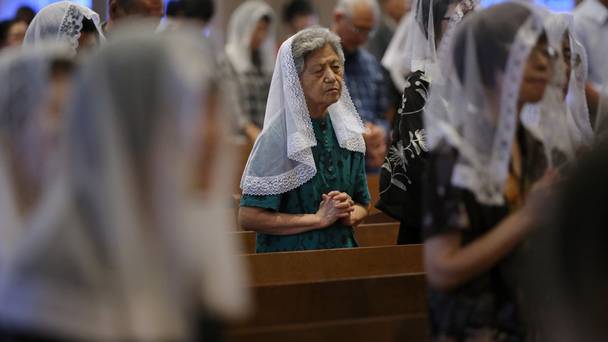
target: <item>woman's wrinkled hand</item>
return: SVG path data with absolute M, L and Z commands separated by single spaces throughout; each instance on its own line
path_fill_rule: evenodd
M 349 210 L 349 216 L 339 219 L 341 223 L 348 226 L 354 226 L 356 222 L 355 223 L 351 215 L 355 209 L 355 203 L 352 199 L 347 193 L 338 191 L 332 191 L 326 195 L 330 197 L 335 201 L 337 201 L 336 207 L 339 209 Z
M 352 205 L 346 200 L 340 200 L 345 196 L 332 196 L 328 194 L 322 194 L 322 201 L 316 214 L 320 220 L 320 226 L 323 228 L 327 227 L 331 225 L 337 221 L 342 219 L 349 218 L 351 213 L 354 209 Z M 331 195 L 336 192 L 330 192 Z

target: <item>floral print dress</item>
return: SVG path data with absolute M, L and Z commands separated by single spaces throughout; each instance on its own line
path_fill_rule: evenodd
M 425 168 L 428 153 L 422 115 L 428 97 L 429 83 L 425 78 L 425 74 L 420 70 L 409 75 L 402 97 L 402 101 L 395 120 L 392 135 L 392 142 L 382 167 L 380 178 L 380 199 L 375 207 L 401 222 L 398 240 L 398 244 L 421 243 L 420 231 L 421 203 L 422 188 L 420 179 Z

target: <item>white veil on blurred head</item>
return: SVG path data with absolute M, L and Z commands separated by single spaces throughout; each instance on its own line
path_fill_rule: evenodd
M 79 40 L 83 26 L 83 21 L 85 18 L 92 21 L 96 29 L 98 38 L 101 41 L 105 40 L 101 27 L 99 15 L 92 10 L 84 6 L 68 1 L 60 1 L 44 7 L 34 18 L 30 24 L 26 33 L 23 44 L 25 46 L 33 46 L 45 41 L 58 42 L 69 46 L 76 52 L 79 45 Z
M 31 197 L 43 192 L 52 175 L 51 165 L 54 161 L 53 148 L 47 139 L 53 139 L 47 133 L 52 76 L 54 63 L 70 60 L 68 50 L 52 44 L 47 44 L 26 50 L 19 48 L 5 49 L 0 56 L 0 98 L 0 215 L 3 219 L 0 229 L 0 269 L 21 236 L 25 233 L 24 224 L 29 220 L 31 213 L 37 206 L 37 199 Z
M 148 24 L 134 23 L 116 29 L 112 40 L 83 66 L 68 113 L 65 141 L 65 177 L 59 180 L 63 195 L 48 202 L 49 215 L 33 229 L 35 233 L 20 246 L 17 255 L 0 282 L 0 319 L 41 331 L 51 329 L 63 336 L 86 340 L 184 340 L 191 337 L 194 311 L 203 308 L 209 314 L 231 318 L 243 314 L 248 304 L 245 279 L 237 250 L 227 228 L 232 223 L 223 205 L 229 203 L 225 198 L 230 191 L 232 158 L 221 154 L 210 162 L 214 181 L 202 195 L 192 188 L 195 160 L 204 140 L 196 130 L 204 125 L 208 115 L 204 102 L 211 78 L 209 67 L 213 52 L 206 49 L 195 33 L 173 32 L 154 35 Z M 19 290 L 20 296 L 10 295 Z M 220 140 L 227 134 L 218 134 Z
M 543 143 L 550 166 L 558 166 L 564 162 L 573 160 L 579 147 L 589 147 L 593 141 L 593 135 L 585 93 L 587 65 L 587 59 L 584 47 L 576 40 L 573 24 L 573 17 L 568 14 L 562 13 L 560 14 L 548 14 L 545 24 L 545 29 L 549 43 L 556 52 L 558 57 L 553 62 L 554 73 L 550 83 L 545 91 L 544 97 L 540 102 L 533 104 L 527 104 L 522 113 L 522 124 Z M 564 39 L 568 41 L 569 51 L 564 51 Z
M 503 189 L 508 175 L 508 170 L 515 133 L 518 124 L 519 94 L 525 68 L 529 55 L 543 32 L 543 22 L 534 5 L 522 2 L 510 2 L 493 6 L 469 16 L 459 25 L 456 35 L 440 60 L 443 82 L 434 83 L 424 114 L 429 147 L 434 150 L 442 141 L 456 149 L 459 155 L 452 177 L 452 184 L 472 191 L 479 202 L 492 205 L 500 205 L 504 203 Z
M 477 7 L 479 0 L 417 0 L 412 11 L 402 18 L 398 28 L 382 60 L 382 65 L 389 70 L 394 83 L 400 90 L 405 88 L 405 77 L 408 73 L 416 71 L 424 71 L 427 78 L 431 79 L 438 74 L 437 65 L 438 48 L 436 44 L 437 38 L 444 22 L 449 17 L 446 30 L 439 46 L 446 45 L 448 38 L 458 23 L 460 23 L 466 14 L 472 11 Z M 453 12 L 449 12 L 450 6 L 455 6 Z
M 277 19 L 273 10 L 268 4 L 261 0 L 248 0 L 241 4 L 232 14 L 229 21 L 225 52 L 236 72 L 240 74 L 254 70 L 254 66 L 252 60 L 251 39 L 258 23 L 261 19 L 265 17 L 270 19 L 270 27 L 266 38 L 259 49 L 262 71 L 268 74 L 272 74 L 275 61 L 275 48 Z

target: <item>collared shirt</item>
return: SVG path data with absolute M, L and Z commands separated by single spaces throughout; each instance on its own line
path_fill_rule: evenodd
M 390 83 L 385 79 L 382 67 L 375 57 L 366 50 L 359 48 L 353 53 L 345 54 L 345 81 L 354 104 L 363 121 L 382 126 L 388 134 L 389 130 L 389 124 L 385 115 L 390 105 L 389 94 L 389 87 Z
M 608 86 L 608 62 L 605 60 L 608 55 L 608 8 L 597 0 L 586 0 L 573 11 L 575 30 L 578 38 L 587 51 L 589 66 L 589 80 L 597 87 L 601 89 L 601 85 Z

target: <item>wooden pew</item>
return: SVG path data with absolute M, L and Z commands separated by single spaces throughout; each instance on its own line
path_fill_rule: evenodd
M 255 302 L 258 308 L 254 316 L 248 321 L 239 325 L 238 328 L 244 328 L 327 322 L 339 320 L 358 319 L 387 316 L 402 315 L 423 315 L 427 312 L 425 278 L 423 273 L 400 274 L 346 279 L 284 284 L 271 284 L 252 287 Z
M 386 223 L 377 223 L 361 224 L 359 227 L 355 228 L 355 235 L 360 247 L 387 246 L 395 245 L 397 241 L 399 230 L 399 222 L 388 222 Z
M 408 273 L 416 273 L 423 272 L 422 261 L 422 245 L 402 245 L 400 246 L 368 247 L 345 249 L 320 250 L 277 253 L 266 253 L 243 255 L 250 270 L 251 277 L 250 284 L 254 286 L 336 280 L 349 278 L 381 276 Z
M 373 247 L 243 255 L 251 270 L 250 284 L 257 307 L 255 314 L 246 322 L 231 326 L 228 332 L 228 341 L 368 341 L 372 339 L 376 342 L 401 340 L 416 341 L 428 341 L 428 333 L 425 277 L 422 271 L 422 245 Z
M 397 240 L 399 225 L 398 223 L 379 223 L 377 224 L 363 224 L 356 228 L 355 229 L 355 235 L 360 247 L 386 246 L 395 245 Z M 232 233 L 236 239 L 240 240 L 243 249 L 243 253 L 248 254 L 255 253 L 256 245 L 256 233 L 248 231 L 240 231 Z
M 282 342 L 286 341 L 297 342 L 307 342 L 311 341 L 320 342 L 330 342 L 341 341 L 358 342 L 409 341 L 429 341 L 427 317 L 423 315 L 398 315 L 396 316 L 387 316 L 359 319 L 337 320 L 327 322 L 303 324 L 295 324 L 279 326 L 243 328 L 233 330 L 228 333 L 228 340 L 232 342 Z
M 381 211 L 377 210 L 374 206 L 378 201 L 380 196 L 379 195 L 379 174 L 368 174 L 367 177 L 368 189 L 370 194 L 371 200 L 371 204 L 369 212 L 370 216 Z

